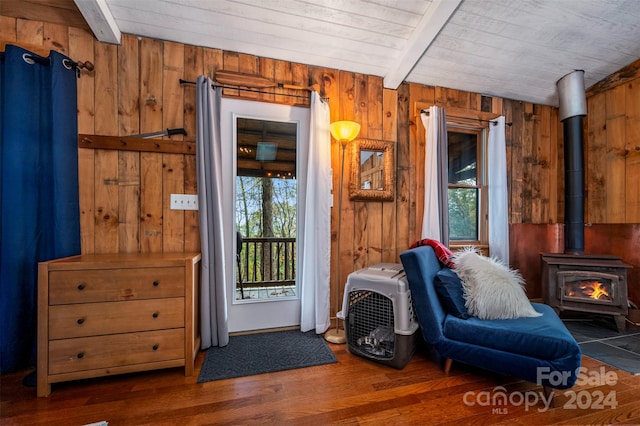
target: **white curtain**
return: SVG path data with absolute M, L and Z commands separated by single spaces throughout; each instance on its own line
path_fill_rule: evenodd
M 444 109 L 432 105 L 426 113 L 422 112 L 421 117 L 425 130 L 426 147 L 425 152 L 425 180 L 424 209 L 421 238 L 437 240 L 448 246 L 449 242 L 447 190 L 447 153 L 446 120 Z
M 200 301 L 201 339 L 201 350 L 214 346 L 226 346 L 229 341 L 227 318 L 227 305 L 225 285 L 227 273 L 224 258 L 226 240 L 232 247 L 232 240 L 224 234 L 223 220 L 221 131 L 220 130 L 221 89 L 214 90 L 212 80 L 203 76 L 198 76 L 196 86 L 197 97 L 196 116 L 196 152 L 200 239 L 201 237 L 201 278 Z
M 330 205 L 331 187 L 331 173 L 330 122 L 329 107 L 322 100 L 317 92 L 311 92 L 309 142 L 305 152 L 301 152 L 301 157 L 307 164 L 306 184 L 301 193 L 299 217 L 301 221 L 301 237 L 299 254 L 301 258 L 300 266 L 301 298 L 301 328 L 302 332 L 313 330 L 317 333 L 323 333 L 329 328 L 330 302 L 329 294 L 330 278 L 330 261 L 331 209 Z
M 488 187 L 489 209 L 489 240 L 490 252 L 492 256 L 502 260 L 507 266 L 509 263 L 509 243 L 508 210 L 507 175 L 506 162 L 505 121 L 504 115 L 491 122 L 489 127 L 488 150 Z

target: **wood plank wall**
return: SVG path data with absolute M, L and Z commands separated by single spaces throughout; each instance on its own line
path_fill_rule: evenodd
M 585 152 L 587 189 L 586 220 L 593 223 L 640 223 L 640 77 L 588 97 L 587 102 L 588 111 L 586 136 L 589 149 Z
M 509 195 L 509 216 L 511 224 L 545 224 L 563 221 L 562 132 L 556 108 L 445 88 L 403 83 L 398 90 L 384 89 L 380 77 L 304 65 L 243 54 L 125 35 L 120 46 L 100 43 L 85 29 L 0 16 L 0 36 L 4 41 L 30 44 L 60 51 L 77 60 L 94 62 L 97 70 L 78 79 L 78 109 L 79 133 L 122 136 L 184 126 L 189 141 L 195 138 L 195 87 L 178 83 L 180 78 L 193 82 L 202 73 L 212 77 L 218 69 L 256 73 L 282 83 L 301 85 L 321 84 L 321 94 L 330 98 L 331 121 L 349 119 L 362 124 L 361 137 L 397 140 L 396 191 L 395 202 L 350 202 L 345 192 L 342 211 L 342 230 L 337 229 L 338 202 L 332 211 L 332 265 L 341 264 L 341 277 L 332 276 L 332 289 L 345 282 L 348 273 L 377 262 L 398 262 L 398 255 L 420 236 L 422 207 L 421 180 L 423 175 L 424 139 L 415 106 L 418 102 L 503 114 L 514 125 L 507 128 Z M 82 248 L 84 253 L 190 251 L 199 249 L 197 212 L 169 210 L 170 193 L 197 193 L 193 155 L 86 149 L 79 149 Z M 604 223 L 640 221 L 639 153 L 640 84 L 637 80 L 589 99 L 588 164 L 588 221 Z M 269 95 L 225 90 L 225 95 L 281 103 L 296 103 L 295 99 L 281 95 L 305 93 L 280 89 Z M 340 147 L 332 141 L 332 170 L 340 171 Z M 345 164 L 345 185 L 347 189 L 351 163 L 348 149 Z M 339 172 L 334 173 L 334 195 L 338 193 Z M 336 253 L 338 236 L 341 240 L 341 253 Z

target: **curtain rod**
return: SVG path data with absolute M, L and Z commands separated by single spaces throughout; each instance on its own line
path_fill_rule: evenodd
M 90 72 L 94 70 L 94 66 L 92 62 L 88 61 L 83 62 L 81 61 L 75 61 L 71 59 L 64 58 L 62 61 L 63 65 L 68 69 L 75 69 L 77 73 L 78 79 L 80 76 L 80 70 L 84 68 L 85 69 Z M 52 60 L 48 57 L 44 57 L 37 54 L 25 53 L 23 55 L 23 59 L 25 62 L 32 61 L 41 65 L 49 66 Z
M 225 89 L 230 89 L 251 92 L 253 93 L 268 94 L 298 98 L 301 98 L 306 100 L 310 100 L 310 95 L 308 96 L 288 94 L 271 92 L 254 89 L 245 88 L 233 86 L 228 86 L 222 85 L 212 84 L 212 87 L 216 88 L 217 87 Z M 185 79 L 180 79 L 179 82 L 181 84 L 188 84 L 195 85 L 196 82 L 184 80 Z M 320 98 L 326 102 L 330 99 L 328 98 Z
M 492 123 L 493 125 L 497 125 L 498 124 L 497 120 L 486 120 L 477 118 L 469 117 L 456 116 L 452 115 L 446 115 L 449 117 L 462 119 L 469 120 Z M 419 112 L 424 114 L 429 115 L 429 110 L 424 109 Z M 506 122 L 505 125 L 511 127 L 513 123 L 511 122 Z M 446 107 L 445 109 L 445 115 L 446 113 Z
M 27 62 L 29 60 L 42 65 L 50 65 L 50 51 L 41 46 L 38 46 L 33 44 L 18 42 L 0 42 L 0 54 L 5 54 L 7 46 L 11 45 L 27 51 L 27 52 L 22 55 L 23 59 Z M 74 68 L 79 71 L 83 68 L 90 72 L 94 70 L 94 64 L 89 61 L 75 61 L 63 53 L 58 51 L 56 52 L 68 57 L 63 60 L 63 65 L 67 68 Z

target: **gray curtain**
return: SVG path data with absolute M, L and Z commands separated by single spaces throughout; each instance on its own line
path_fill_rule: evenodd
M 197 116 L 196 147 L 197 177 L 199 212 L 199 221 L 202 257 L 201 266 L 200 312 L 201 320 L 201 350 L 214 346 L 226 346 L 229 341 L 227 318 L 226 274 L 224 258 L 225 240 L 222 209 L 222 162 L 220 121 L 221 89 L 214 90 L 212 81 L 204 76 L 199 76 L 196 83 L 197 101 L 196 112 Z
M 437 115 L 438 125 L 437 123 L 438 157 L 439 161 L 438 168 L 439 202 L 442 214 L 440 219 L 441 235 L 441 241 L 444 245 L 449 246 L 449 224 L 448 201 L 448 148 L 447 125 L 445 108 L 441 108 Z

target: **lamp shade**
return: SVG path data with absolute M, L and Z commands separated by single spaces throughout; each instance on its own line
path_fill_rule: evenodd
M 334 138 L 339 141 L 350 141 L 356 138 L 359 133 L 361 127 L 359 123 L 352 121 L 338 121 L 331 123 L 330 128 L 331 133 Z

